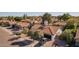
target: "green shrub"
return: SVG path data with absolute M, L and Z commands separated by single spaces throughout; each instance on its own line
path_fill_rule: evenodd
M 26 28 L 25 27 L 21 33 L 26 34 L 28 33 L 28 29 Z
M 59 39 L 64 40 L 69 46 L 73 40 L 74 36 L 73 38 L 73 34 L 72 34 L 70 29 L 66 29 L 59 37 Z

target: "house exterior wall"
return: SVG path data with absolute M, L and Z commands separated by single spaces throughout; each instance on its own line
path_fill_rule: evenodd
M 48 25 L 48 21 L 44 21 L 44 24 L 45 26 Z
M 56 34 L 52 35 L 51 39 L 53 40 L 51 41 L 55 41 L 55 39 L 56 35 L 58 35 L 62 34 L 62 30 L 60 29 L 58 29 L 56 33 Z
M 57 35 L 61 35 L 62 34 L 62 30 L 60 29 L 58 29 L 56 33 Z

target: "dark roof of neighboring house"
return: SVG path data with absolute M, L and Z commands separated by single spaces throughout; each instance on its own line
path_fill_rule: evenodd
M 56 39 L 54 43 L 55 44 L 58 46 L 66 46 L 66 42 L 64 40 Z

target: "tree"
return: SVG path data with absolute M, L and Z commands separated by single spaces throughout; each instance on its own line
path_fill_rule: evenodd
M 75 21 L 73 19 L 69 19 L 68 21 L 67 19 L 66 29 L 74 29 L 75 27 Z
M 44 21 L 48 21 L 48 23 L 51 23 L 51 14 L 47 13 L 45 13 L 42 17 L 43 25 L 44 23 Z
M 27 34 L 28 33 L 28 29 L 26 28 L 24 28 L 22 32 L 23 34 Z
M 60 22 L 62 18 L 60 14 L 58 17 L 57 15 L 58 20 L 60 20 Z
M 4 19 L 2 18 L 4 17 L 0 17 L 0 20 Z
M 13 20 L 15 18 L 12 16 L 8 16 L 7 19 L 9 20 Z
M 69 19 L 70 19 L 71 15 L 68 13 L 64 13 L 63 16 L 62 14 L 60 18 L 65 21 Z
M 34 32 L 34 39 L 37 39 L 35 40 L 39 39 L 39 34 L 36 30 L 36 32 Z
M 39 40 L 40 36 L 40 35 L 38 31 L 32 32 L 33 31 L 28 31 L 28 36 L 32 36 L 30 37 L 35 40 Z
M 73 40 L 73 35 L 70 30 L 69 31 L 68 29 L 64 31 L 59 37 L 60 40 L 64 40 L 69 46 L 73 43 L 71 43 Z
M 67 19 L 67 24 L 70 25 L 75 24 L 75 20 L 73 19 L 69 19 L 68 21 Z
M 27 14 L 24 14 L 23 17 L 23 19 L 26 19 L 27 18 Z
M 22 17 L 18 17 L 18 16 L 13 19 L 16 21 L 21 21 L 22 19 Z
M 66 27 L 65 25 L 65 29 L 70 29 L 73 34 L 75 33 L 77 28 L 77 23 L 73 20 L 75 19 L 69 19 L 67 22 Z
M 32 31 L 28 31 L 27 34 L 28 36 L 32 36 L 33 34 L 33 32 Z

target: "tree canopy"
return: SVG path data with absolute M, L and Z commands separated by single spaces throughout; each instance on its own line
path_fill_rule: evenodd
M 43 21 L 48 21 L 48 23 L 51 23 L 51 14 L 47 13 L 45 13 L 42 17 L 43 23 L 45 22 Z
M 13 19 L 16 21 L 21 21 L 22 19 L 22 17 L 18 17 L 18 16 Z
M 65 31 L 67 29 L 69 29 L 72 33 L 74 36 L 77 29 L 77 23 L 73 20 L 75 19 L 70 19 L 66 21 L 68 22 L 67 23 L 65 27 Z
M 13 20 L 15 18 L 12 16 L 8 16 L 7 19 L 9 20 Z
M 62 18 L 60 14 L 58 17 L 57 15 L 58 20 L 61 20 Z
M 76 24 L 74 20 L 72 19 L 71 19 L 67 20 L 66 30 L 67 29 L 74 29 L 76 26 Z
M 62 40 L 63 40 L 69 45 L 70 45 L 73 39 L 73 34 L 71 34 L 71 31 L 67 29 L 68 30 L 66 30 L 61 34 L 59 38 Z
M 63 15 L 59 15 L 58 18 L 60 20 L 64 20 L 65 21 L 69 19 L 70 19 L 71 15 L 68 13 L 64 13 Z

